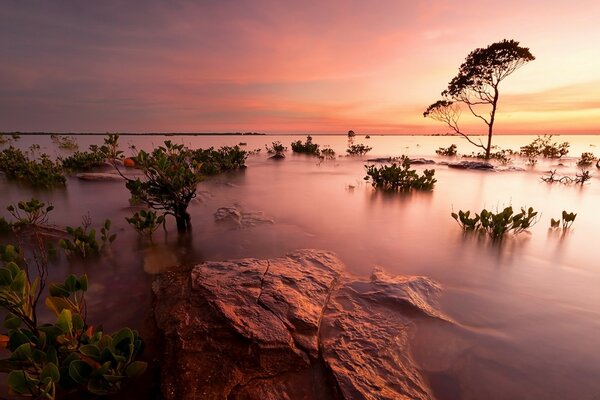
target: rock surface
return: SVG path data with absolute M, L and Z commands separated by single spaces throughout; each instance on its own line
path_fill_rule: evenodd
M 248 399 L 265 400 L 288 399 L 430 399 L 432 395 L 414 363 L 408 349 L 408 336 L 414 321 L 422 318 L 449 321 L 433 307 L 432 299 L 439 289 L 436 284 L 423 277 L 391 277 L 376 269 L 370 279 L 361 279 L 348 275 L 342 262 L 333 253 L 316 250 L 300 250 L 283 257 L 269 260 L 247 259 L 223 262 L 207 262 L 196 266 L 187 272 L 171 272 L 160 275 L 153 285 L 155 297 L 155 319 L 164 344 L 164 360 L 161 373 L 162 393 L 165 399 Z
M 493 170 L 494 166 L 488 162 L 470 161 L 459 161 L 461 162 L 449 163 L 447 164 L 449 168 L 462 169 L 488 170 Z
M 109 173 L 95 172 L 90 173 L 80 173 L 76 175 L 78 179 L 89 181 L 117 181 L 121 182 L 125 180 L 123 177 L 117 174 Z
M 267 223 L 272 224 L 275 222 L 270 218 L 266 217 L 262 211 L 248 212 L 244 212 L 236 207 L 220 207 L 214 214 L 215 221 L 221 223 L 230 223 L 237 227 L 252 227 Z

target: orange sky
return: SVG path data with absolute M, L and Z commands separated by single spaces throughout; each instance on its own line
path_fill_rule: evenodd
M 51 2 L 5 2 L 0 10 L 0 131 L 199 132 L 257 131 L 272 133 L 343 133 L 350 129 L 366 133 L 444 133 L 442 125 L 422 117 L 423 110 L 437 99 L 469 51 L 505 38 L 517 40 L 537 57 L 503 83 L 496 128 L 498 133 L 600 133 L 600 3 L 593 1 L 403 1 L 331 1 L 307 2 L 261 1 L 122 1 L 83 2 L 74 0 Z M 484 127 L 465 117 L 466 131 L 480 133 Z

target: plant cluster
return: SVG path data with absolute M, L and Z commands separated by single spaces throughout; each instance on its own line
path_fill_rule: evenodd
M 304 143 L 300 140 L 295 141 L 291 143 L 291 147 L 293 152 L 298 153 L 311 155 L 318 156 L 320 155 L 320 146 L 312 142 L 312 136 L 308 135 Z
M 99 150 L 98 146 L 92 145 L 89 147 L 90 151 L 76 151 L 68 157 L 59 159 L 61 162 L 64 169 L 68 171 L 87 171 L 102 165 L 106 162 L 106 156 L 103 152 Z
M 138 212 L 134 213 L 132 217 L 124 219 L 136 230 L 136 232 L 142 236 L 151 237 L 153 233 L 157 230 L 160 225 L 164 226 L 165 220 L 164 215 L 158 215 L 155 211 L 149 210 L 141 210 Z
M 224 146 L 216 150 L 212 148 L 204 149 L 198 149 L 191 151 L 191 158 L 198 164 L 199 172 L 205 175 L 215 175 L 223 172 L 245 168 L 245 162 L 248 156 L 248 153 L 237 145 L 232 147 L 228 146 Z
M 497 151 L 488 153 L 490 154 L 486 158 L 486 154 L 481 152 L 477 153 L 472 152 L 470 155 L 463 155 L 464 158 L 490 159 L 494 159 L 504 165 L 511 163 L 513 159 L 512 156 L 516 153 L 510 149 L 502 149 Z
M 500 239 L 507 233 L 512 231 L 515 234 L 521 233 L 536 223 L 538 219 L 538 213 L 531 206 L 528 209 L 522 208 L 519 213 L 514 213 L 513 209 L 510 205 L 500 212 L 494 213 L 485 209 L 471 217 L 471 211 L 461 211 L 457 213 L 451 213 L 452 218 L 454 218 L 465 231 L 478 231 L 487 233 L 493 239 Z
M 545 135 L 543 136 L 539 136 L 529 144 L 520 148 L 520 155 L 527 158 L 529 164 L 534 165 L 537 161 L 537 157 L 542 156 L 545 158 L 558 159 L 568 154 L 568 149 L 571 145 L 567 142 L 560 143 L 556 142 L 552 142 L 552 135 Z
M 599 160 L 596 158 L 594 154 L 590 152 L 585 152 L 583 153 L 582 153 L 580 158 L 576 164 L 580 167 L 585 167 L 590 166 Z
M 350 144 L 346 151 L 349 155 L 364 155 L 368 153 L 368 152 L 372 150 L 372 147 L 367 146 L 363 144 Z
M 335 157 L 335 152 L 333 149 L 326 147 L 328 148 L 325 148 L 321 149 L 320 153 L 321 153 L 320 157 L 324 159 L 334 159 Z
M 15 221 L 9 224 L 14 229 L 19 230 L 26 227 L 39 228 L 45 226 L 48 221 L 48 214 L 55 208 L 51 205 L 46 206 L 46 204 L 33 197 L 30 201 L 19 201 L 16 206 L 12 205 L 7 206 L 7 211 L 14 217 Z
M 437 155 L 444 156 L 449 156 L 449 157 L 458 155 L 457 154 L 457 145 L 453 144 L 446 148 L 441 147 L 439 148 L 435 151 Z
M 7 178 L 22 181 L 34 186 L 45 188 L 52 188 L 55 186 L 64 185 L 66 181 L 61 165 L 51 160 L 47 154 L 42 154 L 36 159 L 31 159 L 22 151 L 12 146 L 0 151 L 0 171 L 4 172 Z
M 150 154 L 141 149 L 135 158 L 136 164 L 144 175 L 144 179 L 131 179 L 126 177 L 126 186 L 133 197 L 144 203 L 152 209 L 164 211 L 166 215 L 174 216 L 179 231 L 185 231 L 191 228 L 191 219 L 187 209 L 190 202 L 196 195 L 197 185 L 202 179 L 200 168 L 198 151 L 194 152 L 183 145 L 165 141 L 163 146 L 156 147 Z
M 564 210 L 562 212 L 561 218 L 556 220 L 552 218 L 550 222 L 550 224 L 551 228 L 556 229 L 560 228 L 564 231 L 568 230 L 570 228 L 574 221 L 577 215 L 576 213 L 570 212 L 570 213 Z
M 587 181 L 591 180 L 592 176 L 590 170 L 581 170 L 580 172 L 576 173 L 575 177 L 564 175 L 562 176 L 558 175 L 556 169 L 549 172 L 549 175 L 541 177 L 541 180 L 547 183 L 554 183 L 556 182 L 566 184 L 573 184 L 573 183 L 582 185 Z
M 79 147 L 75 139 L 75 138 L 68 136 L 62 136 L 54 134 L 53 133 L 50 137 L 53 143 L 57 145 L 59 149 L 68 150 L 77 150 Z
M 268 154 L 273 154 L 279 156 L 283 155 L 287 150 L 287 147 L 282 144 L 278 141 L 274 141 L 276 142 L 272 142 L 271 146 L 269 146 L 265 145 L 265 148 Z
M 91 228 L 91 220 L 89 216 L 84 216 L 82 225 L 78 227 L 66 227 L 66 231 L 69 237 L 59 240 L 59 246 L 69 255 L 74 255 L 85 258 L 91 255 L 98 255 L 102 249 L 111 243 L 116 239 L 116 234 L 110 234 L 111 220 L 107 219 L 102 226 L 100 230 L 100 241 L 96 237 L 96 230 Z
M 384 165 L 378 168 L 374 165 L 365 165 L 367 175 L 363 180 L 370 181 L 373 187 L 393 191 L 403 191 L 416 190 L 429 191 L 433 189 L 434 185 L 437 180 L 434 178 L 435 170 L 426 168 L 421 176 L 414 169 L 410 169 L 410 160 L 407 156 L 402 156 L 399 163 L 393 163 L 390 165 Z

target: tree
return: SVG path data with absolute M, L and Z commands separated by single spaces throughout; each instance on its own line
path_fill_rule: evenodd
M 199 169 L 200 165 L 194 160 L 192 151 L 179 144 L 174 144 L 170 141 L 165 141 L 164 146 L 159 146 L 150 153 L 141 150 L 135 158 L 136 166 L 140 168 L 146 179 L 144 180 L 127 178 L 126 186 L 130 191 L 133 197 L 145 203 L 151 208 L 165 211 L 165 214 L 174 216 L 179 231 L 187 231 L 191 226 L 191 220 L 187 209 L 190 201 L 196 197 L 196 186 L 202 179 Z
M 463 136 L 472 144 L 484 150 L 486 159 L 490 156 L 491 145 L 493 130 L 499 98 L 499 85 L 507 77 L 526 63 L 535 59 L 528 48 L 520 47 L 518 42 L 511 40 L 504 40 L 494 43 L 485 48 L 478 48 L 471 52 L 460 67 L 458 73 L 450 82 L 447 89 L 442 92 L 443 99 L 431 104 L 422 115 L 444 123 L 457 134 Z M 487 145 L 480 141 L 476 142 L 460 129 L 458 123 L 461 112 L 461 105 L 465 105 L 472 114 L 487 125 Z

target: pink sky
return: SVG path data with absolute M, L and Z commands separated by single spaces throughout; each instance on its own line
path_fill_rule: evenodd
M 0 131 L 167 132 L 208 132 L 257 131 L 271 133 L 343 133 L 350 129 L 363 133 L 444 133 L 442 125 L 422 117 L 423 109 L 436 100 L 470 50 L 505 38 L 518 40 L 538 58 L 521 69 L 503 83 L 496 128 L 498 133 L 600 133 L 600 7 L 597 1 L 399 1 L 330 1 L 308 2 L 260 1 L 110 1 L 4 2 L 0 14 Z M 465 117 L 465 127 L 471 133 L 481 133 L 484 127 Z

